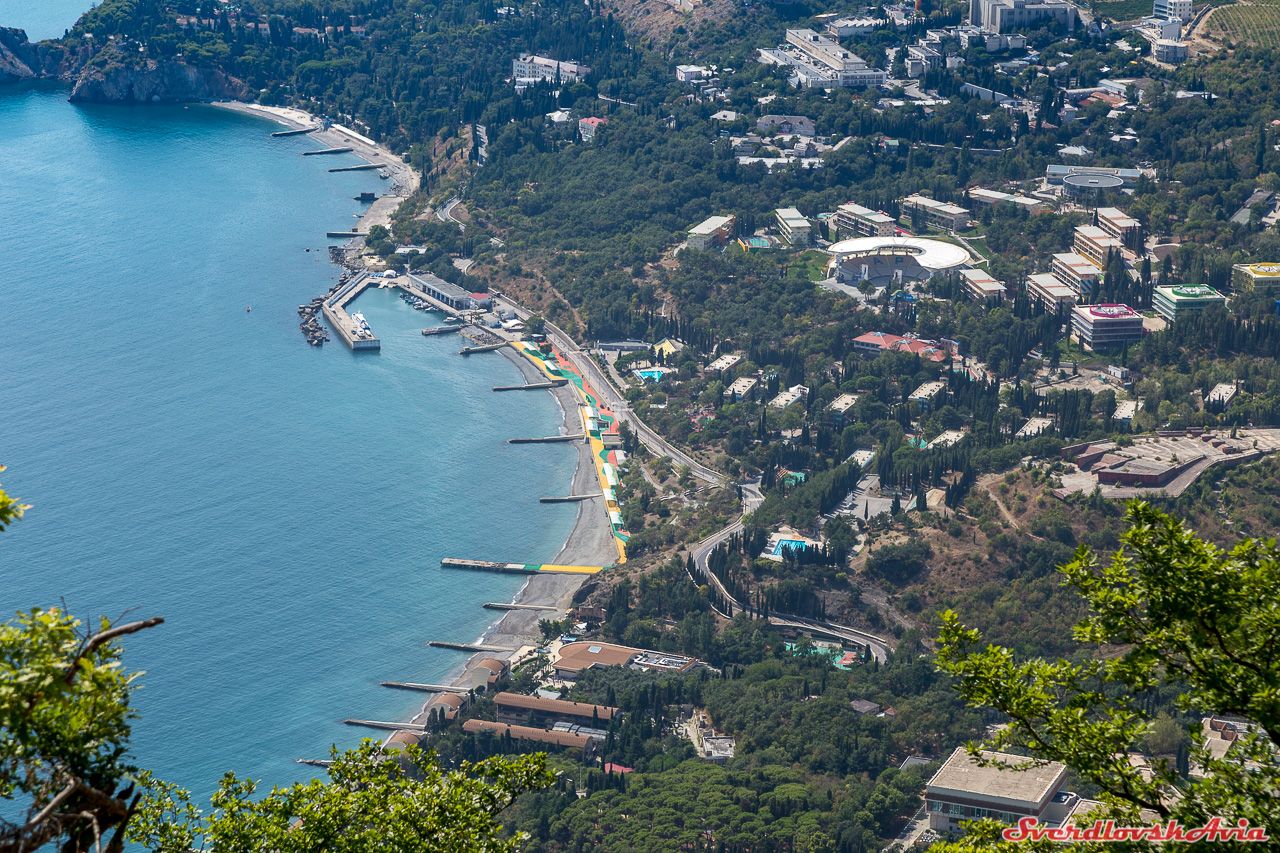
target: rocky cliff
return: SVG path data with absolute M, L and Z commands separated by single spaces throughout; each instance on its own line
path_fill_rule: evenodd
M 151 60 L 127 54 L 113 44 L 96 49 L 90 46 L 69 47 L 58 41 L 46 41 L 32 45 L 23 30 L 0 28 L 0 83 L 20 82 L 35 79 L 57 79 L 74 85 L 68 100 L 103 103 L 170 103 L 186 101 L 249 100 L 252 93 L 243 82 L 215 68 L 189 65 L 178 60 Z
M 0 28 L 0 83 L 18 82 L 42 76 L 42 66 L 36 48 L 29 43 L 25 31 L 20 29 Z
M 76 79 L 69 100 L 75 102 L 118 103 L 169 103 L 185 101 L 246 100 L 251 95 L 248 87 L 239 79 L 226 75 L 220 69 L 191 66 L 179 61 L 149 61 L 127 65 L 108 62 L 102 65 L 96 62 L 83 68 Z

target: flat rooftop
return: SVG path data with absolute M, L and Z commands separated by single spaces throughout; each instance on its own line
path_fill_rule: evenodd
M 1065 781 L 1067 773 L 1065 765 L 1055 762 L 1036 766 L 1032 759 L 1008 754 L 982 751 L 983 758 L 1025 768 L 1018 770 L 979 766 L 964 747 L 956 749 L 927 784 L 926 795 L 930 797 L 977 797 L 994 804 L 1003 803 L 1016 805 L 1029 809 L 1039 810 Z

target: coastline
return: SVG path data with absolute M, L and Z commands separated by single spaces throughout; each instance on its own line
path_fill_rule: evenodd
M 475 653 L 454 668 L 443 681 L 466 692 L 471 681 L 471 671 L 484 657 L 518 659 L 541 643 L 540 620 L 549 618 L 562 619 L 589 575 L 566 573 L 540 573 L 531 575 L 514 596 L 511 603 L 551 606 L 555 611 L 509 610 L 487 627 L 475 642 L 511 648 L 513 652 L 497 654 Z M 418 189 L 421 177 L 402 159 L 386 149 L 332 127 L 307 134 L 317 142 L 332 147 L 352 147 L 352 153 L 368 162 L 385 162 L 392 181 L 389 194 L 381 196 L 358 220 L 358 230 L 365 232 L 375 224 L 389 225 L 390 217 L 402 201 Z M 575 522 L 562 546 L 548 563 L 564 565 L 614 565 L 618 556 L 614 536 L 600 497 L 578 502 Z M 270 120 L 295 130 L 319 125 L 318 119 L 303 110 L 235 102 L 213 102 L 213 106 Z M 574 443 L 578 456 L 570 488 L 571 495 L 600 489 L 590 444 Z M 579 402 L 569 385 L 549 389 L 561 409 L 564 435 L 581 431 L 582 426 Z M 543 381 L 545 377 L 530 360 L 505 347 L 500 353 L 517 367 L 526 383 Z M 347 248 L 359 249 L 363 238 L 354 238 Z M 419 711 L 410 721 L 419 722 L 425 711 Z

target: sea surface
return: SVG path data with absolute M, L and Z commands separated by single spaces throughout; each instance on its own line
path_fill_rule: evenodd
M 0 27 L 20 28 L 26 30 L 29 40 L 33 42 L 62 36 L 66 30 L 73 26 L 82 14 L 96 4 L 90 0 L 0 0 Z
M 511 600 L 522 577 L 441 570 L 442 556 L 525 562 L 551 561 L 572 528 L 577 505 L 540 505 L 538 496 L 564 493 L 572 478 L 577 452 L 566 445 L 507 445 L 510 436 L 555 434 L 562 419 L 557 402 L 546 392 L 494 394 L 490 386 L 521 382 L 519 370 L 499 353 L 460 358 L 458 338 L 419 335 L 441 317 L 411 310 L 394 291 L 369 290 L 355 303 L 384 343 L 380 353 L 351 353 L 337 337 L 320 349 L 306 345 L 295 309 L 336 282 L 323 232 L 349 228 L 362 207 L 351 197 L 384 186 L 374 172 L 328 174 L 325 168 L 357 162 L 350 156 L 303 158 L 307 137 L 269 138 L 276 125 L 209 107 L 117 107 L 69 105 L 64 88 L 25 85 L 0 91 L 0 462 L 9 466 L 0 483 L 34 508 L 0 537 L 0 612 L 64 603 L 80 617 L 165 617 L 167 623 L 126 641 L 126 665 L 145 671 L 133 735 L 138 763 L 206 798 L 228 769 L 275 786 L 313 775 L 294 759 L 327 757 L 331 743 L 347 748 L 376 733 L 340 725 L 342 718 L 408 719 L 425 697 L 378 687 L 379 680 L 440 681 L 466 656 L 425 646 L 432 639 L 473 642 L 494 619 L 482 602 Z

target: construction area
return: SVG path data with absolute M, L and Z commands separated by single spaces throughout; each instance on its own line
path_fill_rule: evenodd
M 1072 464 L 1061 478 L 1062 486 L 1054 491 L 1055 496 L 1062 498 L 1074 493 L 1090 493 L 1096 488 L 1103 497 L 1125 499 L 1163 493 L 1169 496 L 1178 496 L 1209 468 L 1224 468 L 1255 460 L 1280 449 L 1280 429 L 1239 429 L 1233 437 L 1230 432 L 1193 429 L 1185 431 L 1161 431 L 1152 436 L 1137 437 L 1130 446 L 1121 447 L 1111 440 L 1069 446 L 1062 449 L 1062 458 Z

